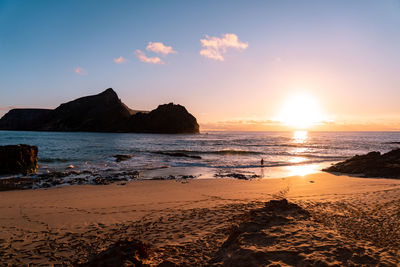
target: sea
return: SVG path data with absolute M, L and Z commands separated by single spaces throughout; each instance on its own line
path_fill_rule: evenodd
M 239 178 L 275 178 L 314 173 L 334 163 L 358 154 L 364 154 L 371 151 L 379 151 L 383 153 L 400 147 L 400 132 L 309 132 L 305 131 L 283 132 L 239 132 L 211 131 L 198 134 L 178 134 L 172 135 L 162 134 L 109 133 L 63 132 L 0 131 L 0 145 L 21 144 L 36 145 L 39 149 L 39 166 L 38 173 L 27 177 L 37 177 L 43 174 L 50 178 L 52 173 L 62 174 L 63 179 L 70 179 L 85 176 L 89 182 L 94 177 L 106 178 L 115 176 L 122 177 L 127 174 L 128 179 L 170 179 Z M 126 155 L 125 160 L 117 161 L 115 155 Z M 4 175 L 0 178 L 23 177 L 22 175 Z M 137 175 L 131 176 L 134 171 Z

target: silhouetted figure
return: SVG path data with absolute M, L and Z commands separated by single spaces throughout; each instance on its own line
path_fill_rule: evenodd
M 261 161 L 261 165 L 263 168 L 264 164 L 264 161 L 262 157 Z

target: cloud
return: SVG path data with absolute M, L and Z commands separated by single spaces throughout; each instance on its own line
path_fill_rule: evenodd
M 74 70 L 75 73 L 79 75 L 87 75 L 87 71 L 81 67 L 76 67 Z
M 146 48 L 147 51 L 151 51 L 152 52 L 161 54 L 164 56 L 168 55 L 169 54 L 176 54 L 177 52 L 170 46 L 166 46 L 161 42 L 149 42 Z
M 229 48 L 240 50 L 245 50 L 248 46 L 248 42 L 241 42 L 236 34 L 226 33 L 227 34 L 222 34 L 221 38 L 213 36 L 211 37 L 207 35 L 205 39 L 200 39 L 201 44 L 202 48 L 200 51 L 200 55 L 204 56 L 204 57 L 220 61 L 224 61 L 224 55 L 227 51 L 228 47 Z
M 113 61 L 117 64 L 121 64 L 124 63 L 128 61 L 127 59 L 121 56 L 117 58 L 116 57 Z
M 261 131 L 270 130 L 274 131 L 278 130 L 282 130 L 282 127 L 279 122 L 272 120 L 245 119 L 239 119 L 235 120 L 219 121 L 216 122 L 200 123 L 203 130 L 221 130 L 226 131 L 224 130 L 233 131 Z
M 162 60 L 158 57 L 147 57 L 145 53 L 138 49 L 135 52 L 136 57 L 139 58 L 140 61 L 145 63 L 156 64 L 164 64 L 164 61 Z

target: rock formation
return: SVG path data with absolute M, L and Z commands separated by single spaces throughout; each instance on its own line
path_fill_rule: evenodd
M 363 155 L 357 155 L 353 157 L 342 162 L 340 162 L 325 169 L 322 171 L 333 172 L 337 172 L 341 173 L 363 175 L 366 177 L 375 177 L 396 178 L 400 178 L 400 148 L 381 155 L 381 152 L 371 152 L 367 154 Z
M 11 110 L 0 119 L 0 130 L 22 130 L 45 131 L 75 131 L 98 132 L 124 132 L 147 133 L 199 133 L 199 126 L 195 117 L 188 112 L 185 107 L 178 105 L 172 103 L 158 106 L 158 108 L 150 112 L 132 110 L 122 103 L 113 89 L 110 88 L 97 95 L 83 97 L 67 103 L 62 104 L 54 110 L 44 109 L 15 109 Z
M 31 146 L 22 144 L 20 145 L 14 145 L 0 146 L 0 174 L 23 174 L 32 173 L 36 172 L 38 165 L 37 167 L 38 160 L 37 156 L 38 152 L 38 148 L 35 146 Z
M 140 241 L 136 240 L 123 240 L 119 241 L 111 247 L 97 255 L 92 256 L 92 257 L 87 263 L 79 264 L 75 264 L 75 266 L 84 267 L 98 267 L 121 266 L 139 266 L 137 267 L 146 266 L 151 266 L 143 262 L 149 258 L 148 245 Z

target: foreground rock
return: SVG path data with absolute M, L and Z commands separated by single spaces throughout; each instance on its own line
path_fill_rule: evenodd
M 363 175 L 366 177 L 373 177 L 396 178 L 400 178 L 400 149 L 396 149 L 382 155 L 380 152 L 371 152 L 365 155 L 357 155 L 353 157 L 342 162 L 340 162 L 330 167 L 322 170 L 329 172 L 337 172 L 341 173 Z
M 148 247 L 145 243 L 137 240 L 122 240 L 124 241 L 119 241 L 111 247 L 97 255 L 93 256 L 87 263 L 82 264 L 78 264 L 75 266 L 88 267 L 98 267 L 137 266 L 150 266 L 142 262 L 149 258 Z
M 0 146 L 0 174 L 22 174 L 35 173 L 37 169 L 38 158 L 37 156 L 38 152 L 38 148 L 35 146 L 31 146 L 23 144 L 18 145 L 14 145 Z
M 239 173 L 230 172 L 226 173 L 218 173 L 214 175 L 214 177 L 221 178 L 233 178 L 241 180 L 249 180 L 257 178 L 259 178 L 262 176 L 255 174 L 245 174 Z
M 195 117 L 188 112 L 185 107 L 178 105 L 172 103 L 158 106 L 158 108 L 150 112 L 132 110 L 122 103 L 113 89 L 110 88 L 99 94 L 84 97 L 62 104 L 54 110 L 44 109 L 15 109 L 11 110 L 0 119 L 0 130 L 7 130 L 50 131 L 75 131 L 98 132 L 124 132 L 147 133 L 199 133 L 199 126 Z

